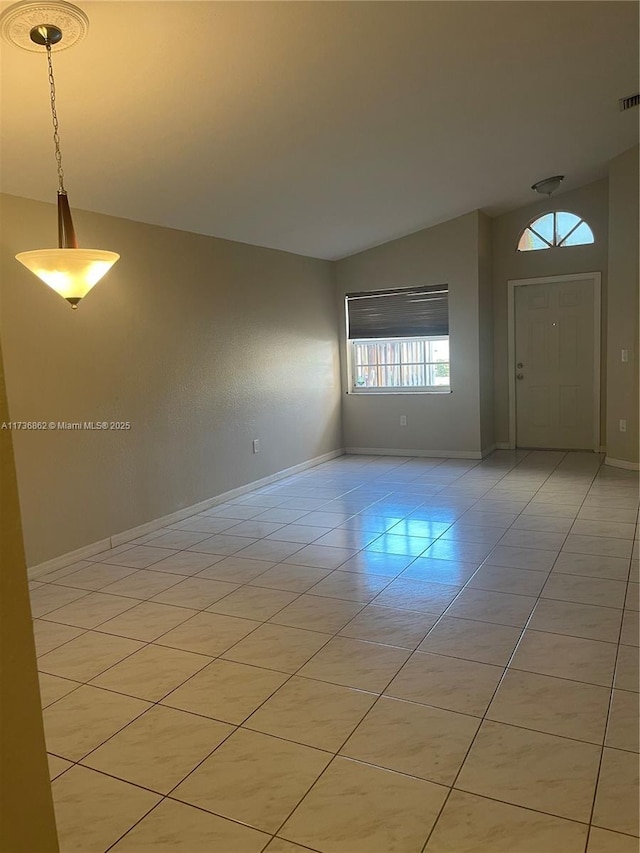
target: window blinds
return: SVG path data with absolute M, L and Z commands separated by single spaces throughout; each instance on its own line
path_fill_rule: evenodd
M 448 284 L 413 288 L 346 294 L 349 339 L 404 337 L 417 336 L 421 337 L 449 335 L 448 308 Z

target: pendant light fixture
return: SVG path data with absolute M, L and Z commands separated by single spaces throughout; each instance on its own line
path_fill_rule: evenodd
M 58 230 L 58 248 L 33 250 L 19 253 L 15 258 L 76 308 L 79 302 L 102 278 L 120 257 L 117 253 L 98 249 L 80 249 L 78 245 L 64 182 L 56 101 L 56 90 L 52 59 L 53 51 L 67 48 L 81 40 L 87 32 L 88 20 L 83 11 L 69 3 L 56 0 L 44 3 L 28 2 L 18 3 L 5 10 L 0 18 L 0 31 L 4 39 L 14 45 L 31 51 L 46 52 L 58 183 L 57 200 Z

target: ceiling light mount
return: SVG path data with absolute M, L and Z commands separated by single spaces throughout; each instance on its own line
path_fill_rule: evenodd
M 46 36 L 40 35 L 37 31 L 49 31 L 49 42 L 55 52 L 71 47 L 84 39 L 88 31 L 89 21 L 85 13 L 77 7 L 63 0 L 51 0 L 51 2 L 33 2 L 27 0 L 8 7 L 0 17 L 0 35 L 3 40 L 14 46 L 33 52 L 40 52 L 45 43 Z
M 58 26 L 47 24 L 41 24 L 31 29 L 30 34 L 30 39 L 39 46 L 56 45 L 62 40 L 62 31 Z
M 531 189 L 540 194 L 549 196 L 559 188 L 564 179 L 564 175 L 556 175 L 541 180 L 535 183 L 531 187 Z

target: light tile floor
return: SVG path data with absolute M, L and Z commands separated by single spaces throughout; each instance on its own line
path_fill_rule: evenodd
M 52 573 L 31 583 L 50 766 L 62 853 L 259 853 L 392 853 L 638 853 L 638 474 L 601 466 L 601 457 L 585 453 L 499 451 L 483 461 L 345 456 Z

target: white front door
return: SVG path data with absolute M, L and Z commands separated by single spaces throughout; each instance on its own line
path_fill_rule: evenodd
M 515 287 L 515 363 L 512 367 L 516 377 L 516 444 L 520 447 L 558 449 L 594 449 L 596 390 L 594 380 L 594 282 L 592 278 L 574 280 L 522 285 Z

